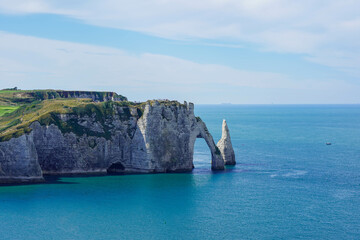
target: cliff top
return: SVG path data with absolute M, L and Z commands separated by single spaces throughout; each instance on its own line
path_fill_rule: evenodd
M 154 105 L 176 106 L 187 107 L 186 103 L 182 104 L 176 101 L 164 100 L 150 100 L 146 102 L 129 102 L 126 97 L 117 94 L 113 92 L 70 91 L 58 90 L 28 90 L 6 89 L 0 91 L 0 142 L 8 140 L 14 137 L 18 137 L 31 131 L 30 127 L 31 123 L 37 121 L 43 124 L 49 125 L 53 123 L 56 124 L 54 120 L 54 114 L 74 114 L 81 115 L 85 114 L 90 115 L 94 114 L 98 117 L 103 118 L 104 116 L 114 114 L 114 107 L 124 107 L 128 109 L 131 107 L 138 109 L 138 116 L 141 117 L 144 108 L 146 104 Z M 127 116 L 121 116 L 125 119 L 130 118 L 129 110 L 126 110 Z M 72 131 L 71 126 L 66 131 Z
M 11 105 L 25 103 L 30 103 L 34 101 L 40 101 L 49 99 L 66 98 L 87 98 L 97 102 L 110 101 L 127 101 L 127 98 L 114 92 L 89 91 L 78 91 L 56 90 L 49 89 L 45 90 L 18 90 L 16 87 L 11 89 L 6 89 L 0 90 L 0 105 Z
M 45 90 L 20 90 L 15 87 L 7 89 L 0 90 L 0 141 L 6 140 L 15 137 L 21 136 L 21 135 L 30 131 L 29 125 L 35 121 L 46 121 L 46 119 L 50 117 L 51 113 L 69 113 L 75 108 L 79 111 L 79 109 L 86 109 L 86 106 L 91 104 L 100 108 L 101 110 L 105 102 L 113 102 L 122 105 L 130 105 L 127 98 L 114 92 L 86 91 L 78 91 L 56 90 L 49 89 Z
M 111 115 L 114 111 L 114 107 L 118 106 L 128 107 L 133 106 L 131 102 L 117 102 L 113 101 L 101 102 L 94 102 L 89 99 L 72 99 L 51 99 L 40 101 L 35 101 L 29 104 L 23 104 L 19 106 L 11 106 L 7 113 L 2 115 L 0 118 L 0 142 L 8 140 L 14 137 L 18 137 L 31 131 L 29 127 L 33 122 L 37 121 L 43 124 L 49 125 L 54 123 L 54 116 L 57 114 L 65 114 L 88 115 L 90 116 L 94 114 L 100 118 L 106 115 Z M 2 106 L 5 110 L 7 107 Z M 140 111 L 138 115 L 142 115 Z M 130 116 L 124 116 L 128 118 Z M 0 114 L 1 112 L 1 107 L 0 108 Z

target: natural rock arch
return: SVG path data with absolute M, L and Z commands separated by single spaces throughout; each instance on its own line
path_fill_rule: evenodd
M 212 170 L 223 170 L 224 168 L 224 162 L 219 149 L 216 145 L 214 141 L 212 136 L 208 130 L 205 124 L 200 118 L 196 118 L 196 127 L 193 132 L 193 135 L 190 141 L 190 143 L 192 147 L 192 154 L 194 151 L 194 147 L 196 138 L 203 138 L 207 144 L 210 150 L 211 154 L 211 166 Z

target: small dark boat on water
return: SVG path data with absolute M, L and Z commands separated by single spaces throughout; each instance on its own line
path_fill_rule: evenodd
M 331 145 L 331 143 L 330 142 L 326 142 L 326 145 Z

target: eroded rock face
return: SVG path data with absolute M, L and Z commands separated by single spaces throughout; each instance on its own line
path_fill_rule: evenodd
M 196 138 L 204 138 L 210 149 L 212 158 L 212 170 L 224 170 L 224 160 L 228 159 L 227 149 L 231 146 L 230 137 L 220 140 L 225 143 L 218 148 L 205 124 L 201 119 L 194 116 L 194 104 L 174 104 L 152 101 L 145 104 L 140 115 L 138 109 L 130 107 L 116 107 L 115 114 L 106 115 L 100 120 L 95 114 L 82 116 L 67 114 L 59 114 L 57 118 L 66 123 L 71 123 L 78 132 L 66 132 L 53 124 L 49 126 L 35 122 L 31 125 L 32 133 L 0 143 L 0 182 L 11 181 L 41 180 L 43 174 L 96 173 L 144 173 L 167 172 L 181 172 L 192 171 L 193 165 L 194 146 Z M 226 132 L 228 136 L 228 130 L 226 125 Z
M 40 166 L 38 162 L 37 153 L 35 146 L 32 140 L 32 135 L 31 133 L 28 135 L 24 135 L 18 138 L 12 139 L 6 142 L 0 143 L 0 183 L 8 183 L 31 182 L 36 182 L 43 181 L 42 172 Z
M 227 165 L 235 165 L 236 163 L 235 158 L 235 154 L 232 145 L 229 130 L 225 119 L 224 118 L 222 125 L 222 136 L 218 143 L 217 142 L 217 147 L 218 147 L 221 153 L 221 155 L 226 166 Z

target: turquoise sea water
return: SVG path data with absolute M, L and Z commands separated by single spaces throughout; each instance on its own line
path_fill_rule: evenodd
M 195 151 L 195 170 L 190 174 L 168 174 L 62 178 L 55 182 L 44 184 L 0 187 L 0 239 L 220 239 L 360 239 L 360 105 L 270 105 L 266 106 L 222 105 L 196 106 L 196 112 L 207 124 L 216 141 L 220 138 L 222 118 L 226 118 L 229 126 L 238 164 L 220 173 L 210 172 L 210 153 L 203 139 L 197 139 Z M 330 146 L 325 142 L 332 142 Z

